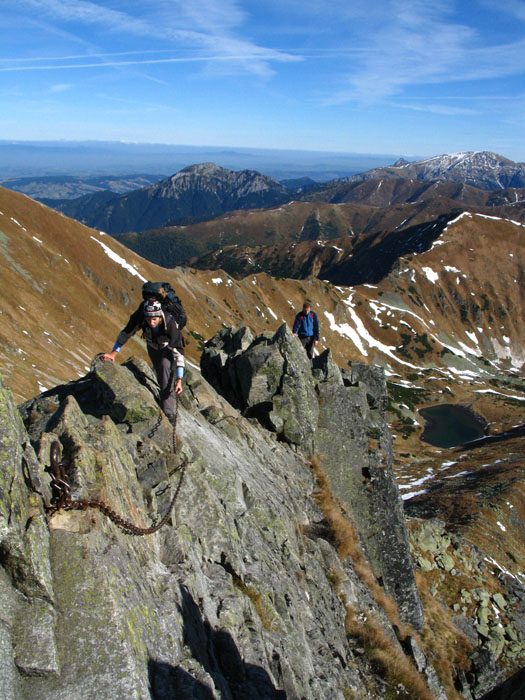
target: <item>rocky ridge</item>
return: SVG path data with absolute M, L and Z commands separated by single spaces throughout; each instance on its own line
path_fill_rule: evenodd
M 446 180 L 459 182 L 486 190 L 501 189 L 508 187 L 516 187 L 520 188 L 525 186 L 525 163 L 516 163 L 500 155 L 487 151 L 478 151 L 439 155 L 413 162 L 401 161 L 390 167 L 374 169 L 362 174 L 350 177 L 348 181 L 382 177 L 391 178 L 408 178 L 418 180 Z
M 315 483 L 303 450 L 292 448 L 239 414 L 195 373 L 190 371 L 177 425 L 177 454 L 169 454 L 171 427 L 156 405 L 156 385 L 146 364 L 133 358 L 122 367 L 95 360 L 89 376 L 47 392 L 21 406 L 22 424 L 8 391 L 2 388 L 2 537 L 1 541 L 2 647 L 2 696 L 5 700 L 28 698 L 196 698 L 345 698 L 367 686 L 370 698 L 381 698 L 391 681 L 374 672 L 357 640 L 349 638 L 344 624 L 349 604 L 385 629 L 391 653 L 405 656 L 389 621 L 349 562 L 340 560 L 313 495 Z M 59 440 L 74 498 L 99 498 L 137 523 L 162 516 L 178 482 L 181 464 L 186 462 L 186 476 L 171 524 L 152 537 L 130 538 L 97 511 L 62 511 L 46 516 L 41 503 L 51 498 L 46 467 L 52 440 Z M 400 585 L 403 617 L 422 627 L 421 605 L 413 580 L 405 530 L 391 471 L 387 463 L 376 466 L 385 475 L 377 487 L 392 504 L 390 521 L 403 536 L 395 545 L 405 569 Z M 300 344 L 286 330 L 276 339 L 287 364 L 280 400 L 283 422 L 287 400 L 297 405 L 299 397 L 286 380 L 292 371 L 316 404 L 314 380 Z M 374 376 L 367 399 L 366 368 L 357 368 L 353 398 L 360 430 L 387 431 L 378 416 L 372 418 L 369 400 L 383 402 L 381 383 Z M 418 651 L 418 662 L 439 696 L 445 698 L 434 671 Z M 318 381 L 344 388 L 334 366 L 327 364 Z M 361 438 L 352 445 L 351 452 L 372 467 L 368 447 Z
M 106 192 L 69 201 L 47 200 L 47 204 L 87 225 L 115 234 L 133 231 L 142 231 L 156 227 L 184 223 L 193 218 L 209 218 L 231 210 L 274 206 L 289 199 L 289 190 L 274 179 L 249 170 L 234 172 L 211 163 L 205 163 L 187 167 L 170 177 L 151 186 L 109 198 Z
M 177 425 L 177 454 L 170 454 L 171 426 L 158 410 L 156 382 L 145 362 L 132 358 L 122 366 L 95 361 L 87 377 L 44 393 L 21 406 L 22 424 L 8 391 L 2 388 L 1 441 L 1 593 L 2 693 L 7 700 L 78 698 L 265 698 L 323 700 L 353 697 L 386 698 L 391 691 L 401 698 L 458 698 L 456 685 L 466 697 L 479 697 L 480 687 L 493 687 L 501 677 L 493 650 L 485 648 L 471 679 L 461 671 L 468 668 L 469 645 L 460 629 L 449 627 L 448 651 L 440 650 L 440 681 L 429 659 L 436 659 L 414 578 L 401 504 L 393 477 L 391 440 L 385 420 L 386 398 L 384 378 L 379 370 L 357 363 L 341 373 L 327 352 L 317 359 L 312 373 L 300 343 L 283 327 L 273 335 L 253 338 L 246 329 L 222 332 L 211 341 L 203 357 L 204 372 L 242 413 L 194 371 L 189 371 Z M 58 438 L 74 498 L 98 498 L 138 524 L 162 517 L 176 488 L 182 464 L 187 462 L 185 480 L 170 524 L 152 537 L 130 538 L 96 510 L 43 513 L 42 496 L 49 501 L 49 448 Z M 353 557 L 341 556 L 341 535 L 319 497 L 320 476 L 307 465 L 315 452 L 340 503 L 335 510 L 349 518 L 369 562 L 369 579 Z M 381 583 L 395 598 L 402 621 L 396 634 L 391 607 L 377 593 Z M 422 632 L 421 636 L 401 631 L 407 622 Z M 509 626 L 520 642 L 522 633 L 513 621 Z M 513 598 L 504 598 L 512 618 Z M 492 601 L 503 606 L 493 590 Z

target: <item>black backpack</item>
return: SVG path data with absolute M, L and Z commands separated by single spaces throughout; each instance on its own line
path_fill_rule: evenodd
M 187 316 L 183 308 L 180 298 L 176 295 L 174 290 L 170 284 L 166 282 L 145 282 L 142 288 L 142 295 L 144 300 L 155 299 L 161 303 L 163 310 L 169 313 L 175 320 L 181 330 L 186 324 L 187 320 Z

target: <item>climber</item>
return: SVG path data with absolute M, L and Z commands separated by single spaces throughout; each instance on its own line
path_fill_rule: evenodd
M 135 312 L 131 315 L 126 326 L 119 334 L 112 351 L 102 355 L 102 359 L 114 361 L 117 354 L 121 348 L 137 331 L 142 330 L 147 346 L 148 354 L 155 370 L 160 389 L 161 408 L 172 422 L 175 418 L 174 393 L 179 395 L 182 391 L 182 381 L 185 366 L 183 342 L 181 333 L 174 318 L 168 313 L 163 311 L 160 302 L 154 299 L 149 299 Z M 172 392 L 174 373 L 176 373 L 176 381 Z
M 292 331 L 294 336 L 298 337 L 300 341 L 305 349 L 312 367 L 312 362 L 314 346 L 318 345 L 319 339 L 319 325 L 317 315 L 312 309 L 310 301 L 305 301 L 301 312 L 296 315 Z

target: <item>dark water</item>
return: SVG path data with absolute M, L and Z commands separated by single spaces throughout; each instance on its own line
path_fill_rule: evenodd
M 485 422 L 464 406 L 451 404 L 442 404 L 419 410 L 426 423 L 421 439 L 435 446 L 446 448 L 458 446 L 484 436 Z

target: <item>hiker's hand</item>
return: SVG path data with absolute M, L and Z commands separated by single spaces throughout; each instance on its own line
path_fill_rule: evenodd
M 113 351 L 110 353 L 104 353 L 102 356 L 102 360 L 106 361 L 109 360 L 113 362 L 114 362 L 117 353 L 115 352 L 117 351 Z
M 293 333 L 294 336 L 297 337 L 298 337 L 298 334 L 297 333 Z
M 314 345 L 317 345 L 319 342 L 319 340 L 315 340 L 314 343 Z
M 181 394 L 182 392 L 182 380 L 181 378 L 177 378 L 174 389 L 175 394 Z

